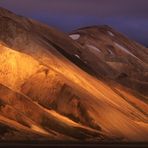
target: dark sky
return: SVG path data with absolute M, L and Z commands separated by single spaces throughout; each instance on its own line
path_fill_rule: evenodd
M 63 31 L 69 32 L 77 28 L 93 25 L 99 25 L 106 24 L 111 26 L 117 30 L 127 35 L 131 38 L 147 46 L 148 46 L 148 0 L 0 0 L 0 6 L 8 9 L 18 14 L 33 18 L 48 24 L 56 27 Z

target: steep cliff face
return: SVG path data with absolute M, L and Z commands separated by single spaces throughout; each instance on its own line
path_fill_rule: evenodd
M 98 44 L 96 39 L 89 35 L 83 34 L 83 30 L 80 30 L 80 33 L 74 33 L 69 36 L 53 28 L 47 26 L 35 21 L 14 14 L 2 8 L 0 10 L 0 85 L 0 121 L 7 129 L 12 124 L 11 128 L 23 133 L 22 139 L 27 141 L 26 131 L 30 133 L 29 139 L 34 141 L 34 133 L 39 139 L 48 140 L 53 140 L 77 141 L 81 140 L 86 141 L 107 141 L 111 140 L 116 141 L 147 141 L 148 128 L 147 124 L 148 120 L 147 115 L 148 109 L 145 90 L 147 85 L 145 69 L 147 62 L 147 57 L 141 58 L 139 50 L 136 56 L 140 56 L 138 61 L 132 54 L 123 53 L 117 50 L 117 54 L 113 60 L 119 59 L 118 67 L 111 62 L 107 61 L 108 57 L 106 49 L 106 44 L 112 43 L 103 33 L 100 35 L 104 40 L 103 51 L 99 51 L 94 45 L 98 46 L 103 43 Z M 125 78 L 125 74 L 134 73 L 129 76 L 136 79 L 139 75 L 135 70 L 135 64 L 142 69 L 145 76 L 138 84 L 139 88 L 142 84 L 144 91 L 143 95 L 136 87 L 129 91 L 115 76 Z M 127 57 L 128 66 L 123 67 L 124 59 L 120 55 Z M 142 46 L 142 56 L 148 52 Z M 126 73 L 122 73 L 126 67 L 129 71 Z M 87 42 L 95 43 L 86 47 Z M 134 59 L 137 63 L 132 65 Z M 4 140 L 10 140 L 6 136 Z M 95 29 L 93 34 L 98 33 Z M 143 83 L 145 80 L 145 86 Z

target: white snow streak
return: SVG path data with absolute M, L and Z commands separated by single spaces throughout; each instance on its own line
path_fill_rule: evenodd
M 123 51 L 131 55 L 132 56 L 136 57 L 137 58 L 134 54 L 133 54 L 127 49 L 119 44 L 115 42 L 114 41 L 115 46 L 119 48 Z
M 114 34 L 112 32 L 108 31 L 108 33 L 110 36 L 114 36 Z
M 75 53 L 75 57 L 79 58 L 80 60 L 80 56 L 76 54 Z
M 98 48 L 92 45 L 87 44 L 86 46 L 89 48 L 90 48 L 99 52 L 100 52 L 102 51 Z
M 114 54 L 109 48 L 108 52 L 112 55 L 114 55 Z

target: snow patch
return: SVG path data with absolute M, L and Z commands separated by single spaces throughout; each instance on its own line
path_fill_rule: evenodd
M 80 37 L 80 35 L 78 34 L 73 34 L 68 36 L 74 40 L 78 40 Z
M 86 46 L 89 48 L 90 48 L 99 52 L 100 52 L 102 51 L 98 48 L 92 45 L 87 44 Z
M 76 54 L 75 53 L 75 57 L 79 58 L 80 60 L 80 56 Z
M 114 41 L 115 46 L 119 48 L 123 51 L 127 53 L 137 59 L 142 62 L 141 59 L 140 59 L 137 57 L 127 49 L 119 44 L 115 42 Z
M 114 54 L 109 48 L 108 52 L 112 55 L 114 55 Z
M 108 31 L 108 33 L 110 36 L 114 36 L 114 34 L 110 31 Z
M 133 54 L 127 49 L 119 44 L 115 42 L 114 41 L 115 46 L 119 48 L 123 51 L 131 55 L 132 56 L 137 57 Z

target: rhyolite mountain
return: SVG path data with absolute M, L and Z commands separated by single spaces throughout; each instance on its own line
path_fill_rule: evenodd
M 144 47 L 128 39 L 119 33 L 107 26 L 93 27 L 79 29 L 73 32 L 69 35 L 58 30 L 33 20 L 15 14 L 3 8 L 0 8 L 0 127 L 0 140 L 3 141 L 40 141 L 72 141 L 77 142 L 81 141 L 102 142 L 117 141 L 138 142 L 147 141 L 148 131 L 148 123 L 147 80 L 147 74 L 148 50 Z

